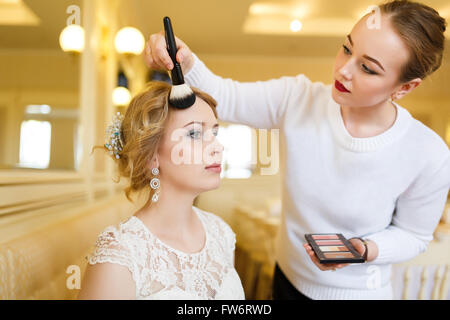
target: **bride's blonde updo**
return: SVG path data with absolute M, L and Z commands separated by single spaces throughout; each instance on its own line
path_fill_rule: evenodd
M 118 165 L 119 181 L 121 176 L 129 179 L 129 184 L 125 189 L 125 193 L 127 198 L 132 201 L 130 195 L 135 192 L 148 188 L 150 192 L 150 198 L 154 192 L 149 186 L 149 183 L 152 178 L 151 167 L 149 167 L 150 161 L 154 156 L 157 150 L 164 132 L 169 115 L 175 108 L 169 105 L 168 100 L 171 88 L 171 85 L 165 82 L 153 81 L 148 83 L 144 91 L 134 97 L 127 108 L 122 121 L 121 130 L 122 149 L 119 154 L 119 158 L 112 156 Z M 195 95 L 205 101 L 211 107 L 217 119 L 216 105 L 218 103 L 209 95 L 193 87 L 192 89 Z M 111 151 L 106 147 L 102 147 L 106 152 Z

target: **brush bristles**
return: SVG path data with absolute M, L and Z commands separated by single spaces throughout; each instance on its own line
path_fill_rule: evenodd
M 185 84 L 181 84 L 183 85 L 176 85 L 172 86 L 171 93 L 170 91 L 169 103 L 173 106 L 179 109 L 185 109 L 191 107 L 195 102 L 196 101 L 196 97 L 194 93 L 191 88 L 187 85 Z

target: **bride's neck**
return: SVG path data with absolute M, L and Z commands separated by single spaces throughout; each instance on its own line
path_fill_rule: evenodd
M 195 214 L 192 208 L 194 199 L 195 199 L 196 195 L 185 191 L 178 190 L 167 185 L 162 188 L 157 202 L 152 202 L 151 196 L 143 208 L 140 209 L 140 214 L 146 221 L 152 221 L 153 225 L 163 226 L 168 229 L 175 231 L 175 232 L 184 230 L 187 226 L 192 225 Z

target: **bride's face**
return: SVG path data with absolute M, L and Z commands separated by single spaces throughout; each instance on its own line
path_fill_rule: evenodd
M 185 190 L 189 192 L 199 193 L 218 188 L 220 184 L 220 176 L 223 147 L 218 141 L 216 137 L 219 129 L 219 125 L 212 109 L 205 101 L 197 97 L 195 104 L 190 108 L 182 110 L 171 110 L 159 149 L 158 154 L 158 159 L 160 167 L 161 181 L 161 185 L 165 184 L 169 184 L 179 190 Z M 220 165 L 214 169 L 208 167 L 214 164 Z

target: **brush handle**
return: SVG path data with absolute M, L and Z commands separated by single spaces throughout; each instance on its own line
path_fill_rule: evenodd
M 181 65 L 176 61 L 177 48 L 170 18 L 168 17 L 164 17 L 163 22 L 164 23 L 165 35 L 167 45 L 167 49 L 173 63 L 175 67 L 171 71 L 172 85 L 180 85 L 185 83 L 184 78 L 182 71 Z

